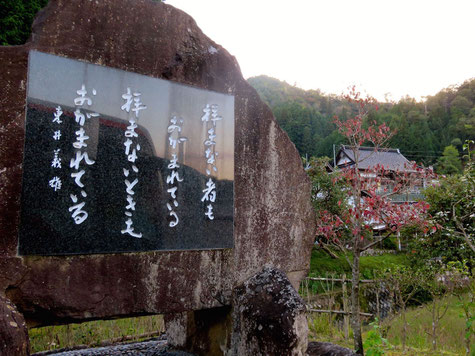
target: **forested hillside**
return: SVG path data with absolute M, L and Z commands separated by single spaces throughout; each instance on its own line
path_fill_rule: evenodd
M 475 139 L 475 77 L 456 87 L 452 87 L 442 90 L 422 103 L 408 97 L 396 102 L 379 103 L 379 110 L 371 113 L 369 119 L 380 123 L 384 122 L 397 131 L 389 144 L 392 148 L 399 148 L 407 158 L 427 165 L 436 164 L 442 170 L 442 162 L 459 159 L 463 142 L 468 139 Z M 256 89 L 264 101 L 271 107 L 278 122 L 295 144 L 301 155 L 333 157 L 333 144 L 337 145 L 343 142 L 343 137 L 339 135 L 333 122 L 334 114 L 344 119 L 356 111 L 346 101 L 336 95 L 327 95 L 317 90 L 303 90 L 265 75 L 248 79 L 249 83 Z M 454 163 L 450 169 L 458 171 L 458 164 Z M 445 151 L 445 157 L 441 159 Z
M 39 10 L 47 4 L 48 0 L 9 0 L 0 2 L 0 45 L 20 45 L 26 42 L 31 32 L 31 25 L 36 14 Z

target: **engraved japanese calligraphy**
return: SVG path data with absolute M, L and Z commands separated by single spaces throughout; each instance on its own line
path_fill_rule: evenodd
M 168 249 L 190 249 L 229 248 L 233 246 L 234 182 L 234 97 L 120 70 L 82 62 L 31 50 L 29 63 L 26 129 L 19 252 L 26 255 L 31 254 L 49 255 L 126 252 Z

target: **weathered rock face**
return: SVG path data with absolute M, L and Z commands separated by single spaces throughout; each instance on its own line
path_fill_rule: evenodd
M 277 125 L 269 109 L 243 78 L 235 59 L 201 32 L 192 18 L 171 6 L 149 0 L 51 0 L 34 23 L 31 41 L 24 46 L 0 47 L 0 84 L 2 88 L 0 99 L 0 272 L 0 294 L 6 294 L 24 315 L 30 325 L 49 324 L 89 319 L 156 313 L 171 313 L 230 305 L 232 288 L 256 273 L 264 264 L 281 268 L 295 284 L 305 273 L 309 266 L 310 248 L 313 241 L 313 216 L 309 199 L 310 187 L 296 150 L 286 135 Z M 234 249 L 197 251 L 173 251 L 60 257 L 17 256 L 18 232 L 24 135 L 28 53 L 32 49 L 178 82 L 235 96 L 235 180 Z
M 1 314 L 0 323 L 0 355 L 27 355 L 29 351 L 28 333 L 25 321 L 22 315 L 17 310 L 15 306 L 6 298 L 0 296 L 0 316 Z
M 262 272 L 252 277 L 242 285 L 235 289 L 233 299 L 233 333 L 231 347 L 233 355 L 306 355 L 308 327 L 305 304 L 282 271 L 266 267 Z
M 308 345 L 307 355 L 312 356 L 358 356 L 352 350 L 336 345 L 326 342 L 310 342 Z

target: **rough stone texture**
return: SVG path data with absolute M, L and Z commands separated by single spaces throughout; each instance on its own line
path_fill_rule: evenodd
M 310 186 L 295 148 L 286 135 L 277 125 L 268 107 L 262 103 L 255 91 L 242 77 L 236 60 L 225 50 L 204 35 L 191 17 L 171 6 L 149 0 L 51 0 L 35 21 L 31 41 L 24 46 L 0 47 L 0 84 L 2 88 L 0 105 L 0 295 L 5 293 L 25 316 L 29 325 L 41 325 L 110 317 L 181 312 L 229 305 L 232 287 L 243 282 L 266 265 L 277 267 L 289 274 L 295 285 L 308 269 L 314 228 L 312 210 L 309 199 Z M 235 247 L 231 249 L 198 251 L 170 251 L 101 255 L 41 257 L 17 257 L 17 250 L 25 118 L 27 63 L 29 49 L 36 50 L 117 68 L 215 91 L 235 95 Z
M 181 349 L 200 355 L 221 355 L 226 354 L 230 347 L 231 330 L 232 326 L 231 315 L 231 307 L 216 308 L 165 315 L 165 319 L 167 334 L 167 339 L 170 346 L 174 348 Z
M 233 294 L 233 331 L 231 345 L 231 354 L 236 355 L 305 355 L 307 347 L 307 340 L 308 328 L 305 304 L 292 286 L 284 273 L 272 268 L 265 268 L 262 272 L 252 277 L 242 285 L 236 288 Z
M 166 337 L 160 337 L 160 338 L 142 342 L 131 343 L 95 348 L 87 348 L 76 350 L 49 351 L 36 353 L 32 356 L 44 356 L 48 355 L 63 356 L 124 356 L 128 355 L 141 356 L 194 356 L 193 354 L 173 349 L 168 346 Z
M 213 251 L 183 251 L 172 253 L 153 253 L 113 255 L 99 255 L 68 257 L 26 257 L 22 259 L 28 269 L 20 284 L 9 286 L 6 290 L 7 297 L 14 301 L 30 322 L 31 327 L 40 324 L 45 325 L 84 319 L 105 318 L 114 315 L 118 316 L 169 313 L 198 308 L 209 305 L 213 306 L 225 304 L 223 290 L 231 289 L 230 264 L 231 250 L 217 250 Z
M 358 356 L 352 350 L 336 345 L 326 342 L 311 342 L 308 344 L 307 355 L 312 356 Z
M 63 356 L 85 356 L 124 355 L 157 356 L 192 356 L 197 354 L 192 354 L 175 349 L 170 346 L 166 338 L 159 338 L 161 339 L 135 343 L 89 349 L 85 349 L 70 351 L 49 351 L 36 353 L 32 356 L 44 356 L 48 355 Z M 310 356 L 358 356 L 352 350 L 345 348 L 326 342 L 309 342 L 306 354 Z M 277 355 L 284 355 L 278 352 Z
M 26 324 L 23 316 L 19 313 L 14 305 L 6 298 L 0 296 L 0 351 L 0 355 L 13 355 L 18 356 L 27 355 L 29 351 L 28 333 Z

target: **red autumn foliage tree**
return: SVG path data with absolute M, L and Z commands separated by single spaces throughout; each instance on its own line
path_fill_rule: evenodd
M 340 133 L 345 136 L 352 151 L 354 164 L 342 170 L 334 179 L 343 179 L 348 187 L 347 194 L 348 198 L 346 202 L 339 202 L 343 207 L 339 215 L 334 215 L 328 212 L 320 212 L 317 230 L 318 238 L 332 244 L 341 250 L 352 268 L 352 290 L 351 295 L 352 307 L 351 321 L 354 337 L 354 346 L 357 353 L 363 355 L 359 301 L 360 258 L 362 252 L 376 245 L 393 233 L 408 225 L 428 226 L 427 213 L 429 206 L 425 202 L 396 204 L 391 201 L 391 195 L 403 192 L 417 180 L 426 178 L 433 173 L 414 164 L 400 171 L 389 171 L 379 164 L 363 171 L 359 168 L 360 163 L 372 156 L 360 157 L 360 148 L 364 145 L 370 145 L 374 147 L 373 154 L 381 150 L 394 133 L 386 124 L 377 125 L 373 122 L 369 126 L 366 120 L 371 109 L 378 110 L 376 103 L 373 98 L 364 98 L 352 87 L 345 99 L 354 104 L 358 107 L 358 114 L 343 122 L 336 116 L 334 121 L 338 128 Z M 387 232 L 385 236 L 376 239 L 372 237 L 373 226 L 385 226 Z M 349 251 L 352 255 L 352 261 L 348 256 Z M 385 184 L 389 180 L 391 184 Z

